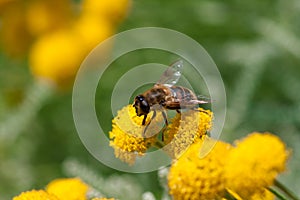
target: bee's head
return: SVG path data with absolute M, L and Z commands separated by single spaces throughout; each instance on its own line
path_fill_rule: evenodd
M 145 115 L 149 113 L 150 111 L 150 107 L 148 103 L 143 95 L 138 95 L 137 97 L 136 95 L 133 106 L 135 107 L 137 116 Z

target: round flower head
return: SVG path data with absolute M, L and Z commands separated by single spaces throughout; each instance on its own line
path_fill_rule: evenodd
M 34 36 L 39 36 L 48 32 L 48 33 L 54 30 L 57 30 L 67 26 L 71 19 L 72 13 L 71 15 L 72 4 L 67 0 L 44 0 L 42 1 L 31 1 L 28 7 L 25 12 L 25 16 L 27 28 L 30 33 Z
M 87 198 L 86 196 L 89 188 L 90 187 L 78 178 L 60 178 L 62 179 L 57 179 L 50 182 L 46 187 L 46 191 L 51 194 L 53 194 L 59 198 L 59 199 L 70 200 L 86 200 Z
M 85 0 L 83 3 L 83 12 L 90 13 L 100 18 L 104 18 L 109 21 L 115 23 L 119 22 L 124 19 L 129 9 L 131 2 L 131 0 L 103 0 L 99 1 L 91 0 Z
M 41 77 L 45 79 L 51 80 L 59 85 L 68 85 L 73 79 L 86 53 L 82 49 L 82 45 L 80 40 L 69 30 L 60 30 L 43 36 L 34 44 L 30 53 L 30 65 L 32 73 L 37 77 Z
M 176 161 L 172 165 L 168 177 L 169 192 L 173 196 L 174 200 L 201 200 L 214 199 L 222 196 L 225 189 L 225 179 L 223 175 L 223 170 L 226 158 L 232 147 L 228 144 L 210 139 L 204 135 L 203 140 L 199 140 L 195 143 L 191 145 L 185 153 Z M 211 150 L 206 156 L 202 157 L 199 153 L 202 151 L 203 145 L 214 146 Z
M 255 194 L 264 193 L 264 188 L 272 185 L 277 175 L 285 170 L 286 164 L 289 154 L 285 147 L 284 143 L 276 136 L 269 133 L 255 133 L 251 134 L 243 140 L 236 142 L 237 146 L 232 151 L 228 157 L 228 160 L 225 166 L 226 182 L 227 187 L 232 190 L 238 194 L 243 198 L 247 198 Z
M 23 192 L 21 194 L 13 198 L 13 200 L 59 200 L 55 195 L 47 193 L 46 191 L 42 190 L 33 190 L 29 191 Z
M 143 155 L 149 147 L 150 147 L 154 144 L 156 140 L 157 134 L 160 130 L 155 126 L 152 128 L 148 128 L 146 133 L 150 132 L 150 136 L 144 135 L 144 130 L 148 123 L 151 121 L 151 124 L 155 124 L 161 120 L 161 116 L 157 115 L 152 121 L 151 118 L 152 114 L 153 113 L 149 113 L 146 122 L 146 126 L 142 126 L 143 116 L 140 117 L 136 115 L 136 111 L 132 105 L 128 105 L 119 111 L 117 116 L 112 120 L 112 130 L 109 134 L 111 141 L 110 145 L 115 149 L 115 156 L 123 161 L 128 163 L 133 164 L 137 155 Z
M 165 139 L 164 143 L 169 144 L 163 148 L 172 158 L 177 158 L 193 143 L 202 136 L 207 134 L 207 132 L 211 129 L 212 125 L 212 112 L 208 110 L 205 110 L 199 107 L 197 111 L 193 110 L 188 111 L 183 113 L 179 113 L 172 119 L 172 123 L 168 125 L 167 129 L 164 133 Z

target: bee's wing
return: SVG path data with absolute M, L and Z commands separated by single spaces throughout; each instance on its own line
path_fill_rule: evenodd
M 211 103 L 214 101 L 212 99 L 206 96 L 202 95 L 197 95 L 197 100 L 195 100 L 199 102 L 199 104 Z
M 191 99 L 190 96 L 184 96 L 181 98 L 174 101 L 170 101 L 165 103 L 165 107 L 169 109 L 174 109 L 172 110 L 179 109 L 194 108 L 196 106 L 200 104 L 205 104 L 213 102 L 210 98 L 205 97 L 201 95 L 196 99 Z
M 182 70 L 183 66 L 183 61 L 181 60 L 179 60 L 169 66 L 166 71 L 165 71 L 157 82 L 156 85 L 161 84 L 170 87 L 176 84 L 178 81 L 181 75 Z

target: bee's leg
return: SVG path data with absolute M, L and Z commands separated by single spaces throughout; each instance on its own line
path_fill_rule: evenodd
M 162 114 L 165 121 L 165 126 L 162 131 L 162 141 L 164 141 L 164 132 L 168 125 L 167 115 L 165 110 L 162 110 Z
M 143 136 L 146 136 L 146 132 L 151 122 L 156 116 L 156 112 L 157 111 L 153 110 L 153 114 L 149 122 L 145 128 L 143 132 Z M 147 117 L 143 118 L 146 119 L 146 118 Z M 146 114 L 145 116 L 147 116 Z M 144 120 L 143 121 L 144 123 Z
M 193 110 L 197 112 L 201 112 L 204 113 L 209 114 L 207 111 L 203 110 L 198 110 L 198 107 L 195 107 Z
M 145 125 L 146 120 L 147 116 L 147 114 L 145 114 L 142 122 L 142 125 Z
M 178 109 L 176 109 L 176 112 L 180 114 L 182 112 Z

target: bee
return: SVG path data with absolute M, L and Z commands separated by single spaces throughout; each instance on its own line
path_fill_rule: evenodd
M 144 116 L 142 123 L 142 125 L 145 125 L 147 116 L 152 110 L 153 112 L 152 118 L 149 123 L 156 115 L 157 110 L 162 110 L 162 115 L 165 121 L 165 125 L 168 125 L 166 110 L 176 110 L 179 114 L 181 109 L 193 109 L 197 108 L 199 104 L 211 103 L 208 98 L 198 97 L 194 92 L 187 88 L 182 86 L 175 86 L 181 76 L 183 67 L 183 61 L 179 60 L 168 67 L 164 72 L 160 78 L 152 88 L 139 95 L 135 97 L 133 105 L 135 108 L 137 116 Z M 143 130 L 146 131 L 147 127 Z

